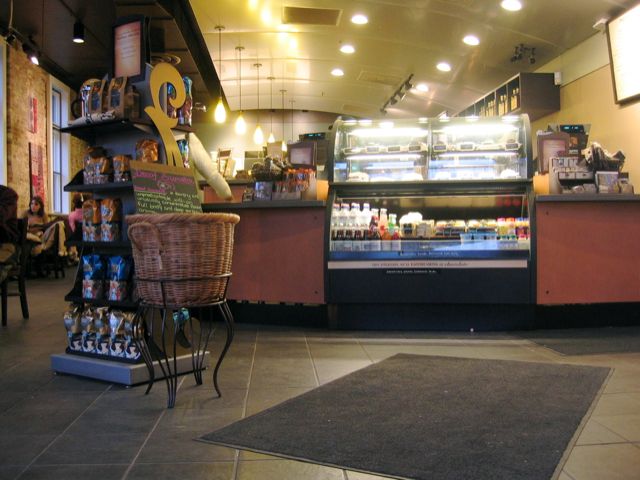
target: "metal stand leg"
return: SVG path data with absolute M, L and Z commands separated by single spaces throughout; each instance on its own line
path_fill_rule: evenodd
M 133 328 L 133 337 L 142 356 L 149 373 L 149 377 L 148 386 L 145 392 L 145 396 L 149 393 L 153 385 L 155 378 L 155 371 L 153 365 L 153 360 L 149 346 L 149 342 L 145 341 L 145 336 L 148 336 L 152 329 L 145 328 L 146 323 L 146 317 L 149 311 L 149 309 L 140 306 L 136 315 Z M 152 318 L 149 323 L 152 323 Z
M 213 331 L 213 323 L 211 317 L 211 312 L 210 308 L 199 308 L 199 318 L 198 316 L 200 326 L 197 344 L 194 341 L 193 317 L 190 318 L 191 334 L 191 343 L 193 347 L 191 351 L 192 359 L 192 366 L 195 379 L 197 385 L 203 385 L 202 372 L 204 368 L 205 353 Z M 203 317 L 206 314 L 208 318 Z
M 169 317 L 169 321 L 173 322 L 173 310 L 162 308 L 161 338 L 162 346 L 159 352 L 159 363 L 167 384 L 168 400 L 167 404 L 168 408 L 173 408 L 175 404 L 177 385 L 177 379 L 176 340 L 175 335 L 177 331 L 176 325 L 174 323 L 173 354 L 173 371 L 170 359 L 167 353 L 167 341 L 166 337 L 167 323 L 167 317 Z
M 234 322 L 232 314 L 225 299 L 218 306 L 220 312 L 224 320 L 226 326 L 227 332 L 226 342 L 214 369 L 213 378 L 214 387 L 219 397 L 221 397 L 221 392 L 219 388 L 217 379 L 219 368 L 232 342 L 234 334 Z

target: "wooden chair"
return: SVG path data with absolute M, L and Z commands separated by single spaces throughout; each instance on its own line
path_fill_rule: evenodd
M 30 246 L 27 240 L 27 231 L 28 223 L 26 219 L 19 219 L 18 224 L 20 235 L 19 243 L 15 246 L 18 250 L 18 262 L 16 263 L 0 286 L 1 294 L 2 320 L 2 325 L 6 327 L 8 314 L 7 309 L 7 300 L 8 296 L 19 296 L 20 300 L 23 318 L 28 320 L 29 316 L 28 305 L 26 293 L 26 273 L 30 252 Z M 16 281 L 18 284 L 18 293 L 9 293 L 9 282 Z

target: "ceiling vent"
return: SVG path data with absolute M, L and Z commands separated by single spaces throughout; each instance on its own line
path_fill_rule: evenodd
M 365 82 L 379 84 L 388 86 L 395 87 L 402 82 L 403 78 L 400 76 L 385 74 L 362 70 L 357 79 L 357 80 Z
M 282 23 L 287 24 L 325 25 L 326 26 L 337 26 L 342 12 L 340 9 L 307 8 L 290 6 L 283 6 Z

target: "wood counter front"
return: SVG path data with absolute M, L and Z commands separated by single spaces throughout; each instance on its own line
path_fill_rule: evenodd
M 277 202 L 262 202 L 211 204 L 203 204 L 204 212 L 231 212 L 240 215 L 240 221 L 235 230 L 232 276 L 226 298 L 234 300 L 318 304 L 324 303 L 324 232 L 325 210 L 324 202 L 281 201 Z
M 627 302 L 640 302 L 640 195 L 576 195 L 539 196 L 536 200 L 537 279 L 537 304 L 565 304 Z

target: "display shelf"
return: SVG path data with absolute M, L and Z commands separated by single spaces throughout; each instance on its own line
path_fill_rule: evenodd
M 237 203 L 228 202 L 224 203 L 216 203 L 202 204 L 202 208 L 204 213 L 211 212 L 246 209 L 296 208 L 323 207 L 325 206 L 325 202 L 321 200 L 273 200 L 269 201 L 256 201 Z
M 94 192 L 98 193 L 103 192 L 114 192 L 133 191 L 133 184 L 131 181 L 123 182 L 114 182 L 102 184 L 83 184 L 83 172 L 81 169 L 68 184 L 64 186 L 64 192 Z
M 99 307 L 104 306 L 127 309 L 134 309 L 138 307 L 138 302 L 132 301 L 113 301 L 105 299 L 86 299 L 73 291 L 65 296 L 65 301 L 76 303 L 81 303 Z
M 100 122 L 81 124 L 69 126 L 61 129 L 61 133 L 68 133 L 87 142 L 93 141 L 97 135 L 120 134 L 134 131 L 139 131 L 147 133 L 151 133 L 155 130 L 153 124 L 150 120 L 144 119 L 114 119 Z M 178 132 L 189 133 L 196 131 L 192 127 L 179 125 L 172 129 Z
M 560 109 L 560 99 L 559 86 L 554 84 L 554 73 L 536 73 L 522 72 L 513 77 L 503 84 L 474 102 L 455 115 L 460 117 L 473 116 L 497 116 L 519 114 L 528 114 L 531 122 Z
M 149 382 L 149 371 L 144 363 L 131 364 L 114 361 L 110 361 L 105 358 L 95 358 L 69 354 L 51 354 L 51 368 L 54 372 L 81 376 L 129 386 Z M 185 374 L 193 371 L 191 354 L 177 356 L 175 360 L 178 374 Z M 164 378 L 164 374 L 158 361 L 153 361 L 155 380 Z M 210 361 L 210 353 L 207 351 L 195 356 L 199 358 L 204 355 L 202 365 L 208 365 Z M 173 358 L 168 359 L 173 363 Z
M 101 242 L 91 242 L 80 240 L 75 239 L 73 240 L 67 240 L 65 243 L 66 246 L 81 246 L 90 247 L 94 249 L 131 249 L 131 245 L 129 241 L 123 241 Z

